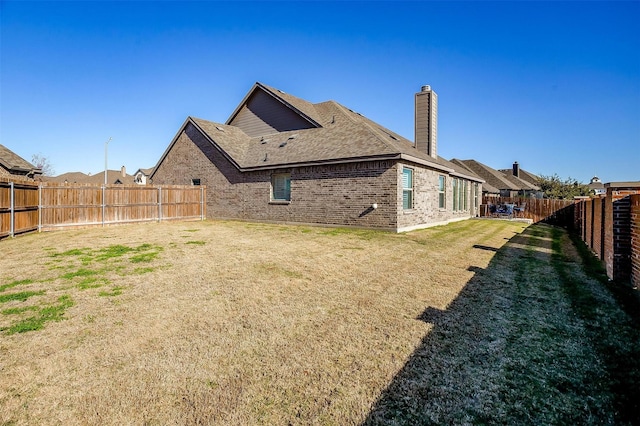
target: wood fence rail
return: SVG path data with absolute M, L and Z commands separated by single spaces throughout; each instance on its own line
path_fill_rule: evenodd
M 571 206 L 575 205 L 575 200 L 545 199 L 539 199 L 523 197 L 483 197 L 483 204 L 492 204 L 496 205 L 513 204 L 524 207 L 523 211 L 517 213 L 518 218 L 530 219 L 535 223 L 541 222 L 547 220 L 557 220 L 564 221 L 563 215 L 567 214 L 569 218 L 573 219 L 573 211 Z
M 0 180 L 0 238 L 26 232 L 51 230 L 66 227 L 102 226 L 114 224 L 152 221 L 202 219 L 206 218 L 206 186 L 198 186 L 160 185 L 161 186 L 75 184 L 71 185 L 48 182 L 37 183 Z

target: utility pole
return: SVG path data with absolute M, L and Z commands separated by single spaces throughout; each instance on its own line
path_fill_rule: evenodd
M 107 151 L 109 142 L 113 139 L 110 137 L 108 141 L 105 142 L 105 162 L 104 179 L 104 183 L 106 186 L 107 182 L 107 166 L 108 168 L 107 161 Z

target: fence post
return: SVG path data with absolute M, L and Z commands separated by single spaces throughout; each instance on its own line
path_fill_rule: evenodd
M 14 217 L 15 213 L 15 209 L 14 190 L 15 190 L 14 186 L 14 182 L 10 182 L 10 228 L 9 232 L 11 237 L 14 237 L 15 221 Z
M 42 184 L 41 182 L 38 186 L 38 231 L 40 234 L 42 227 Z
M 106 205 L 105 190 L 105 185 L 101 185 L 102 193 L 102 227 L 106 226 L 105 225 L 105 209 Z
M 200 206 L 201 220 L 204 220 L 204 187 L 201 186 L 200 189 Z
M 161 200 L 162 194 L 161 188 L 162 187 L 158 186 L 158 222 L 161 222 L 162 218 L 162 204 Z

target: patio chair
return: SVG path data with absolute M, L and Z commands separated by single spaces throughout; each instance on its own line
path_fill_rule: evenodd
M 516 218 L 518 215 L 518 213 L 523 213 L 526 207 L 527 202 L 526 204 L 526 202 L 518 206 L 516 206 L 513 208 Z

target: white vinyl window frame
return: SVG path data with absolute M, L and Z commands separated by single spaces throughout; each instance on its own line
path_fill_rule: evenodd
M 402 172 L 403 210 L 410 210 L 414 208 L 414 170 L 411 168 L 403 167 Z
M 442 175 L 439 175 L 438 186 L 438 205 L 439 209 L 446 209 L 446 176 Z

